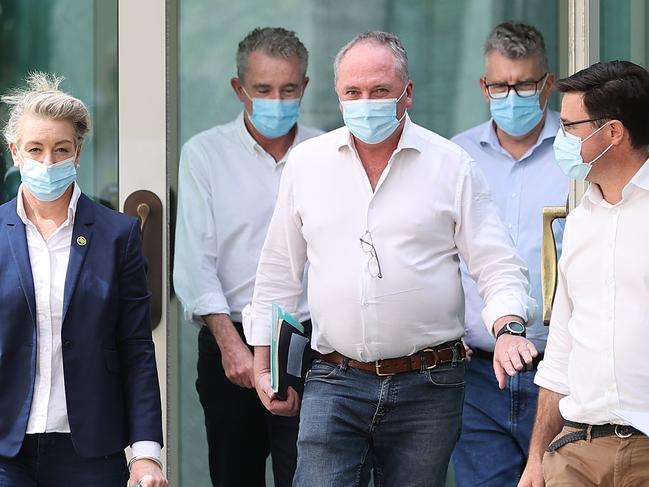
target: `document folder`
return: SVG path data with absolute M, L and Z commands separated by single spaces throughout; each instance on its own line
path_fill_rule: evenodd
M 289 313 L 282 310 L 280 306 L 274 304 L 272 308 L 271 339 L 270 355 L 271 387 L 280 399 L 285 399 L 287 390 L 290 385 L 301 395 L 302 394 L 306 372 L 310 367 L 315 354 L 311 348 L 310 343 L 311 330 L 309 326 L 306 327 L 302 324 Z

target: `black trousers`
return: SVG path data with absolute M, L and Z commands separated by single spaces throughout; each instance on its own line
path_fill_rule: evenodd
M 265 467 L 267 455 L 271 454 L 275 487 L 291 487 L 296 465 L 297 453 L 296 446 L 299 418 L 275 416 L 267 411 L 259 399 L 255 390 L 239 387 L 228 380 L 222 366 L 220 351 L 208 327 L 203 326 L 199 334 L 198 375 L 196 386 L 204 412 L 209 452 L 209 465 L 212 484 L 216 487 L 265 487 Z M 243 336 L 241 324 L 235 323 L 238 331 Z
M 18 455 L 14 458 L 0 457 L 0 487 L 67 487 L 80 486 L 107 487 L 124 487 L 129 476 L 124 450 L 106 456 L 90 458 L 80 457 L 74 449 L 70 434 L 62 433 L 27 434 Z

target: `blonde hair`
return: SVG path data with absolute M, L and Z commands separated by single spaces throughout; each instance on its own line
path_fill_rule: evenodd
M 26 87 L 13 90 L 7 94 L 1 97 L 1 101 L 9 106 L 9 118 L 4 129 L 4 137 L 8 143 L 16 143 L 19 137 L 20 123 L 24 115 L 30 114 L 49 119 L 58 120 L 66 120 L 73 123 L 77 145 L 81 144 L 85 136 L 91 131 L 91 119 L 88 109 L 82 101 L 58 89 L 64 78 L 52 74 L 41 72 L 32 72 L 26 78 Z

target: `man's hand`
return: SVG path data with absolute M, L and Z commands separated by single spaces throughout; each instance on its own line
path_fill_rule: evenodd
M 543 475 L 542 462 L 530 458 L 527 463 L 517 487 L 545 487 L 545 483 Z
M 271 387 L 270 372 L 270 352 L 268 346 L 255 346 L 254 363 L 254 367 L 255 387 L 259 397 L 264 406 L 273 414 L 281 416 L 295 416 L 299 413 L 300 401 L 298 394 L 291 386 L 287 391 L 287 396 L 285 400 L 279 399 Z
M 536 356 L 538 356 L 538 352 L 532 342 L 522 337 L 504 334 L 497 339 L 494 352 L 494 360 L 493 364 L 494 370 L 500 389 L 504 389 L 507 383 L 507 376 L 514 377 L 516 373 L 525 369 L 525 364 L 531 364 Z
M 250 388 L 254 388 L 253 365 L 253 355 L 248 346 L 242 339 L 232 322 L 229 316 L 224 314 L 205 315 L 203 318 L 213 335 L 221 352 L 222 364 L 227 378 L 233 383 L 241 387 Z
M 134 461 L 131 465 L 131 469 L 129 481 L 129 486 L 134 485 L 138 485 L 142 487 L 168 487 L 168 482 L 165 476 L 161 470 L 158 464 L 151 460 L 145 458 Z
M 562 428 L 563 420 L 559 410 L 559 402 L 563 395 L 557 393 L 544 388 L 540 386 L 535 421 L 531 437 L 527 462 L 526 466 L 519 482 L 518 487 L 545 487 L 545 482 L 543 476 L 542 462 L 546 447 L 548 446 L 554 437 L 558 435 Z
M 464 347 L 466 355 L 466 357 L 465 359 L 467 362 L 471 360 L 473 354 L 473 350 L 465 343 L 464 339 L 462 339 L 462 343 Z
M 507 383 L 507 376 L 513 377 L 516 373 L 525 369 L 525 364 L 531 364 L 534 358 L 538 356 L 538 352 L 532 342 L 523 337 L 508 334 L 504 334 L 497 338 L 494 351 L 494 359 L 493 366 L 496 378 L 500 389 L 504 389 Z M 494 324 L 494 336 L 507 322 L 514 321 L 524 322 L 521 317 L 510 315 L 499 318 Z

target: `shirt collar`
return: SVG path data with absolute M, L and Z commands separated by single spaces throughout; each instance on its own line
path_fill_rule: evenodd
M 253 155 L 257 156 L 267 154 L 263 148 L 252 136 L 249 132 L 245 124 L 244 117 L 244 111 L 241 111 L 236 120 L 237 131 L 246 149 Z M 296 128 L 295 136 L 289 149 L 281 160 L 276 162 L 279 163 L 285 162 L 291 149 L 301 142 L 303 138 L 303 132 L 298 122 Z
M 636 188 L 642 189 L 649 192 L 649 158 L 640 168 L 632 178 L 625 186 L 622 191 L 622 201 Z M 605 206 L 614 206 L 604 200 L 601 190 L 598 184 L 591 183 L 586 190 L 582 199 L 582 202 L 586 202 L 594 205 Z
M 73 191 L 68 208 L 68 218 L 65 224 L 73 223 L 78 201 L 81 194 L 80 188 L 75 181 Z M 20 219 L 26 225 L 33 223 L 28 218 L 24 206 L 22 194 L 24 185 L 22 183 L 18 189 L 16 201 L 16 211 Z
M 412 149 L 422 153 L 426 146 L 426 140 L 421 137 L 418 132 L 415 125 L 411 120 L 407 112 L 405 113 L 405 124 L 400 138 L 397 147 L 394 152 L 395 154 L 405 149 Z M 345 126 L 344 130 L 340 130 L 336 143 L 338 150 L 344 147 L 348 147 L 351 150 L 355 150 L 352 136 L 350 131 Z
M 547 140 L 554 139 L 560 127 L 560 121 L 559 113 L 548 109 L 545 116 L 544 126 L 536 142 L 532 147 L 521 159 L 522 160 L 528 157 L 539 146 Z M 488 145 L 495 150 L 499 152 L 505 152 L 500 144 L 496 132 L 496 124 L 492 117 L 485 125 L 479 140 L 481 145 Z
M 649 191 L 649 168 L 648 159 L 640 168 L 633 177 L 627 185 L 627 187 L 631 184 L 642 189 Z

